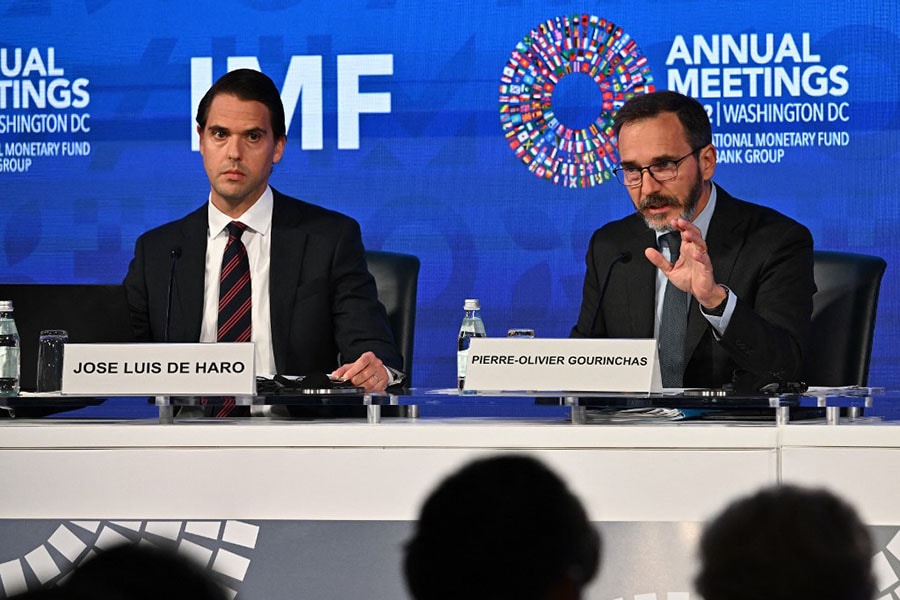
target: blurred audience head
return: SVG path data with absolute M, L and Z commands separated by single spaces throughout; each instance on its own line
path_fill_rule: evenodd
M 872 600 L 876 591 L 871 561 L 873 550 L 869 532 L 851 506 L 828 491 L 790 486 L 773 486 L 735 501 L 706 526 L 700 542 L 700 571 L 695 581 L 698 592 L 707 600 Z
M 57 590 L 58 597 L 70 600 L 159 600 L 163 599 L 182 600 L 227 600 L 224 590 L 204 568 L 186 556 L 177 553 L 174 548 L 165 548 L 144 544 L 124 544 L 99 553 L 78 566 L 72 574 Z
M 503 455 L 474 461 L 448 477 L 432 492 L 423 505 L 414 533 L 405 548 L 404 573 L 408 589 L 415 600 L 538 600 L 577 599 L 588 582 L 595 576 L 600 563 L 601 540 L 598 532 L 589 521 L 582 505 L 558 476 L 541 462 L 527 456 Z

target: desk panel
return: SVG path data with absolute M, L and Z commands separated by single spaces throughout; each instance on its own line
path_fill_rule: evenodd
M 751 425 L 692 423 L 575 426 L 560 420 L 454 419 L 389 420 L 376 427 L 357 421 L 306 422 L 247 419 L 161 425 L 154 422 L 11 421 L 0 423 L 0 456 L 7 467 L 0 513 L 0 583 L 7 592 L 58 580 L 89 553 L 122 539 L 171 539 L 215 570 L 239 598 L 292 599 L 298 597 L 392 599 L 405 597 L 400 570 L 403 545 L 425 495 L 446 475 L 474 457 L 495 452 L 528 452 L 546 461 L 567 480 L 602 533 L 606 549 L 600 576 L 587 592 L 588 600 L 651 594 L 661 597 L 688 598 L 695 569 L 695 544 L 703 522 L 732 499 L 780 479 L 831 481 L 839 492 L 861 503 L 868 522 L 886 524 L 876 529 L 880 557 L 884 557 L 897 534 L 899 519 L 870 503 L 869 492 L 888 493 L 894 488 L 874 488 L 854 461 L 900 460 L 900 442 L 893 428 Z M 874 438 L 884 445 L 875 449 L 864 445 Z M 899 581 L 887 567 L 881 577 Z
M 782 477 L 784 481 L 805 485 L 824 486 L 837 492 L 856 506 L 866 523 L 900 525 L 900 426 L 874 421 L 857 423 L 851 426 L 830 427 L 823 425 L 796 425 L 785 427 L 782 432 Z
M 0 452 L 7 464 L 23 465 L 19 475 L 7 482 L 0 514 L 9 518 L 188 518 L 241 519 L 412 520 L 426 494 L 447 474 L 477 455 L 498 451 L 534 453 L 557 469 L 584 501 L 592 519 L 599 521 L 688 521 L 704 519 L 737 492 L 777 480 L 776 428 L 772 427 L 713 427 L 696 425 L 575 427 L 563 424 L 484 421 L 476 422 L 402 422 L 371 427 L 363 423 L 301 423 L 254 421 L 242 422 L 182 424 L 171 426 L 131 423 L 7 423 L 2 426 Z

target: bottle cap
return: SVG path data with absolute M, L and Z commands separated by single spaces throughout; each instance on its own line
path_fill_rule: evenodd
M 464 310 L 480 310 L 480 303 L 478 299 L 465 299 L 464 306 Z
M 0 312 L 14 312 L 13 304 L 13 300 L 0 300 Z

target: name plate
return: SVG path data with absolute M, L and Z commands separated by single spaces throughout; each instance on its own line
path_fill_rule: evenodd
M 117 396 L 146 395 L 255 395 L 256 387 L 253 343 L 204 343 L 160 344 L 66 344 L 63 364 L 62 395 L 113 395 Z
M 621 392 L 644 393 L 662 391 L 656 343 L 655 339 L 574 339 L 472 338 L 468 354 L 464 389 L 475 391 L 524 391 Z

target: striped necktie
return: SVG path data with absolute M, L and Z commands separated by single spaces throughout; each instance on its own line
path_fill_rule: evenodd
M 223 256 L 220 278 L 217 342 L 250 342 L 252 328 L 251 319 L 251 283 L 249 262 L 247 252 L 241 237 L 247 226 L 241 222 L 233 221 L 227 225 L 229 236 Z M 212 411 L 215 417 L 244 416 L 249 415 L 249 409 L 244 406 L 235 406 L 235 397 L 224 397 L 222 406 Z
M 227 227 L 229 236 L 223 257 L 220 278 L 217 340 L 221 342 L 248 342 L 251 338 L 251 286 L 249 262 L 246 249 L 240 238 L 248 226 L 233 220 Z

